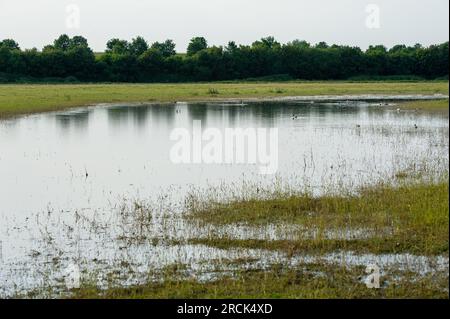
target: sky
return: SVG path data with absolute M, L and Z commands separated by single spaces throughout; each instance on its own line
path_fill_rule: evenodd
M 364 49 L 371 44 L 381 44 L 391 47 L 396 44 L 412 45 L 416 43 L 427 45 L 445 42 L 449 40 L 449 0 L 230 0 L 0 0 L 0 39 L 11 38 L 15 39 L 23 49 L 35 47 L 41 49 L 44 45 L 52 43 L 60 34 L 81 35 L 87 38 L 91 47 L 98 52 L 105 50 L 107 40 L 112 38 L 131 39 L 139 35 L 151 42 L 171 39 L 175 41 L 178 52 L 184 52 L 191 38 L 195 36 L 204 36 L 211 45 L 226 45 L 228 41 L 233 40 L 240 44 L 250 44 L 256 40 L 266 36 L 273 36 L 279 41 L 283 43 L 298 39 L 314 43 L 322 41 L 332 44 L 359 46 Z

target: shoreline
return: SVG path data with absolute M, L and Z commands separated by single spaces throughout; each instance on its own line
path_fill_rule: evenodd
M 445 101 L 449 99 L 449 95 L 439 94 L 428 95 L 424 94 L 397 94 L 393 95 L 383 94 L 368 94 L 338 95 L 317 95 L 295 96 L 269 97 L 254 98 L 256 97 L 239 98 L 235 97 L 229 98 L 190 99 L 183 101 L 157 101 L 135 102 L 115 102 L 99 103 L 75 106 L 67 107 L 55 110 L 34 111 L 30 112 L 14 114 L 8 114 L 4 116 L 0 113 L 0 121 L 13 120 L 18 118 L 44 114 L 55 114 L 63 112 L 76 112 L 82 110 L 96 108 L 105 108 L 125 106 L 136 107 L 158 105 L 171 105 L 180 103 L 191 104 L 211 104 L 245 106 L 246 103 L 256 104 L 257 103 L 282 103 L 297 102 L 314 104 L 319 103 L 359 102 L 365 102 L 369 103 L 384 102 L 385 104 L 380 106 L 393 106 L 399 103 L 404 103 L 418 101 L 422 102 L 431 101 Z M 387 102 L 394 102 L 394 104 L 387 104 Z M 411 110 L 405 107 L 404 111 Z
M 0 120 L 17 116 L 95 106 L 135 105 L 145 105 L 173 103 L 180 101 L 191 103 L 246 103 L 269 102 L 317 102 L 332 102 L 338 100 L 361 100 L 365 101 L 384 100 L 397 100 L 448 99 L 448 82 L 394 83 L 360 83 L 338 82 L 319 82 L 297 83 L 270 82 L 266 83 L 216 83 L 184 84 L 102 84 L 50 85 L 0 85 Z

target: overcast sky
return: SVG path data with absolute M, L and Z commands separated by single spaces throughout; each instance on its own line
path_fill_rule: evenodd
M 242 44 L 249 44 L 255 40 L 265 36 L 272 35 L 282 42 L 301 39 L 314 43 L 321 41 L 340 44 L 357 45 L 365 49 L 369 44 L 383 44 L 389 47 L 399 43 L 411 44 L 420 43 L 426 45 L 448 41 L 449 37 L 449 0 L 234 0 L 55 0 L 0 0 L 0 38 L 12 38 L 19 42 L 22 48 L 41 47 L 50 43 L 60 34 L 82 35 L 88 38 L 90 46 L 96 51 L 104 51 L 107 40 L 114 37 L 129 39 L 138 35 L 144 36 L 149 42 L 172 39 L 176 42 L 178 51 L 185 51 L 190 38 L 197 36 L 205 36 L 211 45 L 225 45 L 230 39 Z M 366 7 L 373 3 L 379 7 L 379 22 L 374 7 Z

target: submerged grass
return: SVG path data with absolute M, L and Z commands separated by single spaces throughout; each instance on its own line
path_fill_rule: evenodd
M 448 253 L 449 247 L 449 194 L 448 179 L 437 183 L 420 182 L 397 185 L 382 185 L 363 189 L 356 195 L 326 195 L 315 197 L 307 194 L 293 195 L 278 195 L 274 198 L 266 199 L 251 199 L 226 203 L 205 203 L 200 206 L 193 206 L 188 215 L 191 220 L 207 224 L 222 225 L 238 224 L 257 227 L 269 224 L 274 224 L 299 227 L 298 233 L 294 239 L 273 241 L 249 239 L 236 239 L 213 236 L 202 238 L 191 239 L 189 243 L 202 244 L 222 248 L 240 247 L 245 248 L 260 248 L 293 252 L 349 250 L 374 253 L 392 253 L 407 252 L 431 255 Z M 347 238 L 331 238 L 327 235 L 332 231 L 349 232 L 362 229 L 371 236 L 360 238 L 351 235 Z M 301 236 L 309 231 L 315 232 L 313 239 Z
M 23 114 L 58 110 L 101 103 L 132 103 L 188 101 L 235 98 L 243 99 L 248 98 L 261 98 L 287 96 L 327 95 L 366 94 L 449 94 L 448 82 L 419 82 L 415 83 L 395 82 L 360 82 L 362 83 L 329 81 L 327 82 L 282 82 L 214 83 L 170 84 L 68 84 L 46 85 L 0 85 L 0 118 Z

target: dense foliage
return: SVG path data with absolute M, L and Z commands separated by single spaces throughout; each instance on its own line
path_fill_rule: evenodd
M 174 41 L 156 42 L 150 45 L 144 38 L 138 37 L 130 41 L 115 39 L 108 41 L 106 52 L 97 55 L 89 48 L 87 40 L 80 36 L 70 37 L 62 34 L 52 45 L 45 46 L 41 52 L 36 49 L 22 50 L 14 40 L 7 39 L 0 42 L 0 82 L 41 81 L 61 80 L 70 81 L 154 82 L 207 81 L 245 79 L 267 77 L 291 79 L 319 80 L 338 79 L 362 79 L 390 77 L 421 78 L 429 79 L 448 78 L 449 58 L 448 43 L 424 47 L 418 44 L 412 47 L 397 45 L 390 49 L 381 45 L 371 46 L 364 51 L 357 47 L 329 45 L 323 42 L 314 45 L 298 40 L 282 45 L 272 37 L 264 38 L 249 45 L 239 45 L 230 41 L 226 47 L 208 46 L 206 39 L 199 37 L 192 39 L 185 54 L 176 54 Z

